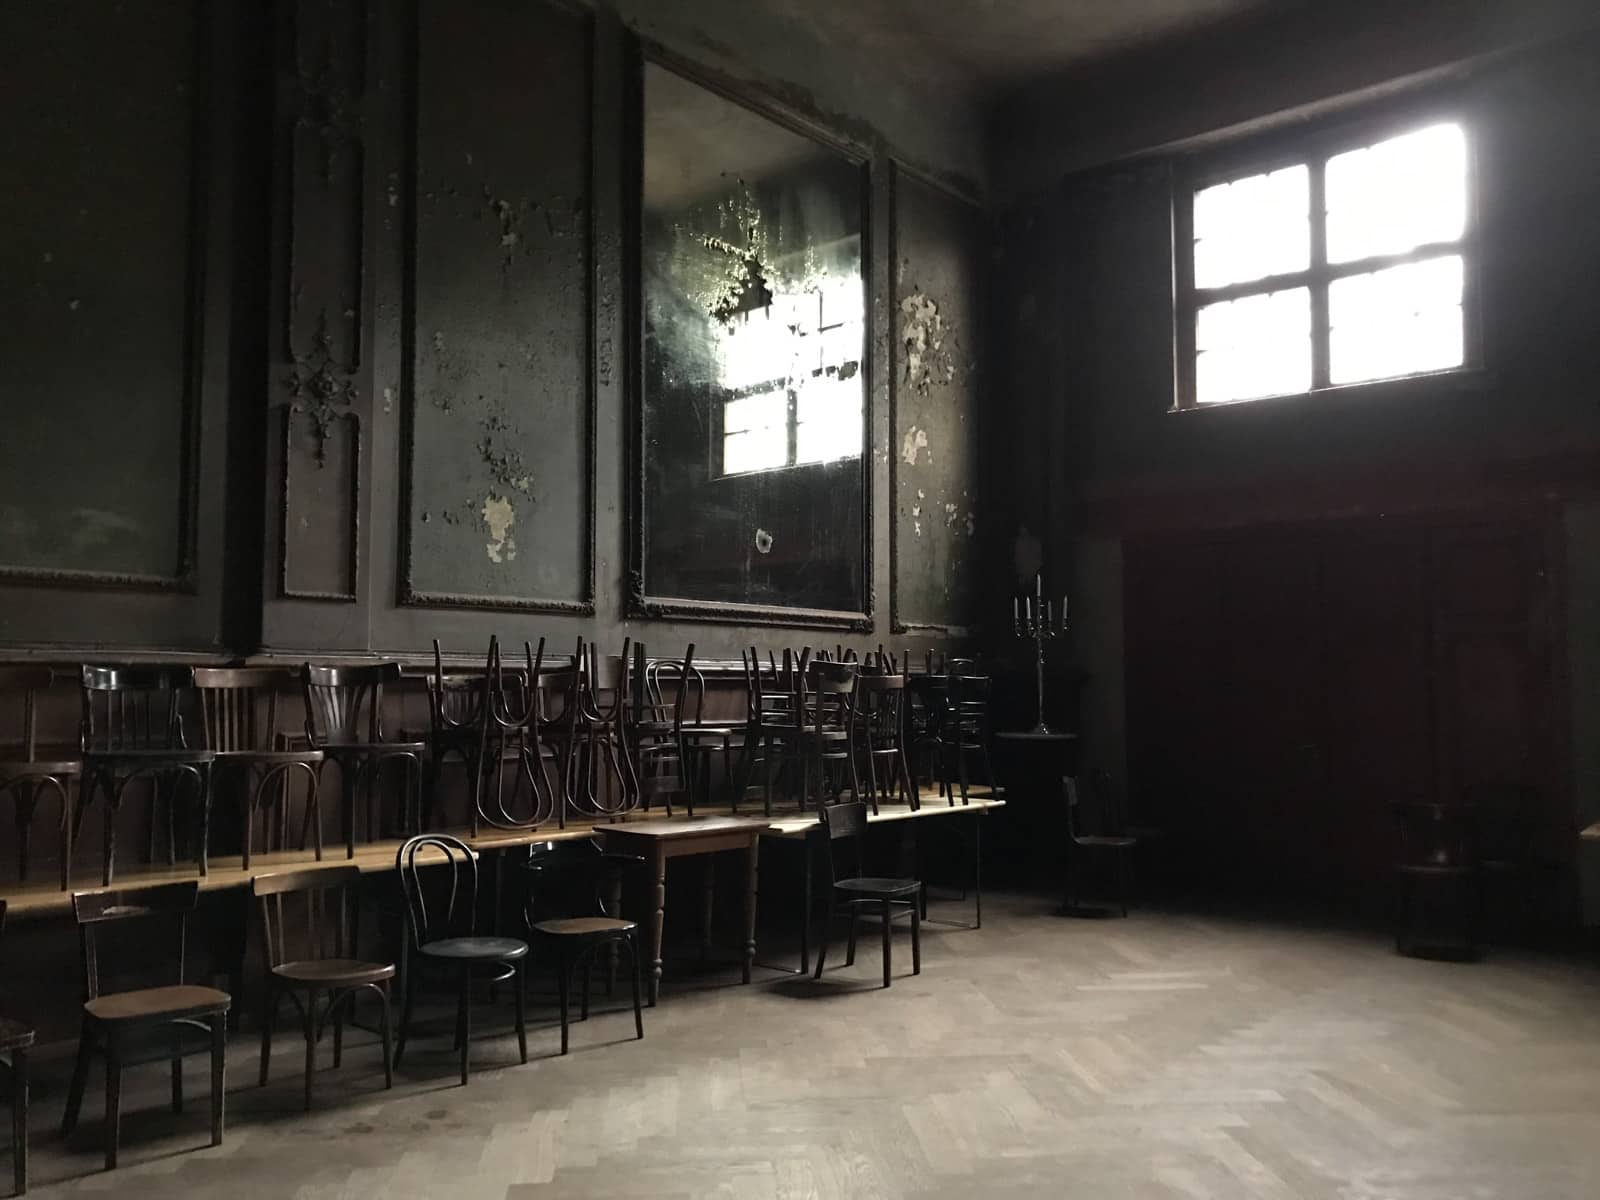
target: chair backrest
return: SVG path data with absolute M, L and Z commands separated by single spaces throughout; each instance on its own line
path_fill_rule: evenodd
M 410 838 L 397 851 L 396 864 L 405 903 L 407 923 L 415 946 L 448 937 L 471 936 L 476 928 L 478 884 L 477 854 L 461 840 L 446 834 L 424 834 Z
M 284 668 L 259 667 L 255 668 L 195 668 L 192 672 L 192 684 L 200 698 L 202 748 L 217 751 L 272 750 L 277 730 L 279 692 L 294 679 L 293 672 Z
M 1123 835 L 1127 829 L 1127 817 L 1124 791 L 1110 771 L 1105 768 L 1098 768 L 1091 772 L 1090 777 L 1097 809 L 1101 832 L 1112 835 Z
M 491 636 L 489 656 L 489 673 L 491 677 L 489 695 L 490 715 L 492 720 L 503 729 L 523 729 L 536 722 L 540 715 L 538 682 L 545 670 L 543 662 L 546 640 L 541 636 L 536 654 L 530 642 L 524 641 L 526 667 L 507 669 L 503 667 L 498 638 Z
M 454 732 L 468 730 L 483 734 L 491 713 L 490 695 L 493 688 L 498 647 L 492 638 L 483 671 L 445 673 L 438 639 L 433 639 L 434 671 L 428 676 L 428 693 L 431 729 L 435 740 L 447 737 Z
M 868 807 L 863 801 L 823 805 L 820 810 L 823 829 L 826 835 L 830 873 L 833 881 L 860 876 L 863 872 L 864 855 L 863 846 L 867 826 Z
M 1467 867 L 1473 864 L 1471 828 L 1472 811 L 1461 805 L 1451 806 L 1419 802 L 1396 802 L 1391 805 L 1399 836 L 1399 866 Z
M 810 663 L 806 676 L 810 693 L 804 700 L 802 725 L 819 732 L 848 729 L 853 721 L 856 687 L 859 670 L 857 664 L 818 660 Z
M 401 664 L 388 662 L 354 667 L 318 667 L 308 663 L 303 666 L 301 675 L 307 711 L 307 735 L 314 748 L 344 744 L 377 743 L 383 741 L 382 720 L 383 689 L 386 684 L 398 682 L 401 677 Z
M 20 696 L 22 705 L 22 745 L 23 761 L 36 761 L 37 721 L 36 703 L 38 694 L 48 690 L 54 677 L 53 671 L 47 666 L 0 667 L 0 694 Z
M 360 867 L 349 865 L 261 875 L 252 880 L 252 894 L 257 898 L 265 956 L 270 968 L 292 961 L 353 957 L 358 938 L 356 892 L 361 874 Z
M 646 670 L 646 699 L 658 718 L 670 708 L 675 728 L 700 725 L 704 717 L 706 682 L 703 672 L 692 664 L 696 646 L 691 642 L 681 663 L 668 660 L 651 661 Z
M 184 978 L 187 917 L 195 908 L 198 892 L 197 880 L 136 888 L 74 893 L 72 899 L 74 916 L 80 930 L 84 960 L 86 997 L 92 1000 L 101 994 L 102 973 L 100 956 L 102 935 L 120 949 L 138 949 L 146 966 L 158 951 L 158 936 L 149 932 L 153 925 L 163 925 L 173 957 L 155 960 L 176 968 L 170 974 L 170 983 L 181 984 Z M 141 922 L 140 936 L 113 930 L 113 926 L 132 921 Z
M 587 659 L 580 659 L 583 664 L 582 694 L 584 713 L 589 720 L 605 723 L 625 721 L 629 714 L 629 705 L 633 696 L 631 684 L 633 665 L 630 655 L 631 639 L 625 638 L 621 656 L 599 655 L 597 646 L 592 643 L 587 647 Z
M 903 676 L 892 674 L 863 674 L 857 679 L 855 703 L 857 718 L 874 738 L 898 738 L 902 728 L 905 692 L 905 680 Z
M 606 852 L 590 838 L 579 842 L 550 843 L 536 849 L 524 866 L 525 898 L 524 912 L 528 922 L 555 918 L 601 916 L 617 917 L 623 879 L 628 870 L 643 869 L 644 859 L 633 856 Z
M 82 698 L 81 747 L 83 751 L 168 750 L 184 748 L 180 701 L 183 690 L 191 686 L 192 672 L 189 668 L 155 667 L 105 667 L 85 665 L 80 672 Z

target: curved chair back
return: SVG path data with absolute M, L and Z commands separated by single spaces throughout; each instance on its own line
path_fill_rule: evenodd
M 84 752 L 130 750 L 168 750 L 185 748 L 179 703 L 182 692 L 192 684 L 192 669 L 163 667 L 141 668 L 82 666 L 80 675 L 82 698 L 81 748 Z
M 478 883 L 477 854 L 461 840 L 447 834 L 431 833 L 412 837 L 397 850 L 396 865 L 404 898 L 407 922 L 415 947 L 448 937 L 472 937 L 476 926 Z
M 356 891 L 360 882 L 361 868 L 352 865 L 259 875 L 252 880 L 252 894 L 258 901 L 265 956 L 269 969 L 289 961 L 353 958 L 358 938 Z
M 221 752 L 276 750 L 279 693 L 294 677 L 292 671 L 275 667 L 254 668 L 194 668 L 191 681 L 199 695 L 203 740 L 201 748 Z
M 301 670 L 307 713 L 307 735 L 314 749 L 330 745 L 376 744 L 383 741 L 382 714 L 383 689 L 386 684 L 398 682 L 401 676 L 400 664 L 392 662 L 356 667 L 319 667 L 306 663 Z

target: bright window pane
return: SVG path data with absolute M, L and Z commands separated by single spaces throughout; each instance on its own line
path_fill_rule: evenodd
M 785 423 L 787 415 L 787 398 L 784 390 L 775 390 L 727 401 L 723 409 L 724 432 L 729 434 L 743 431 L 760 429 L 776 425 L 781 428 Z
M 1195 285 L 1202 288 L 1219 287 L 1307 269 L 1310 261 L 1309 207 L 1309 175 L 1307 166 L 1299 165 L 1203 189 L 1194 195 Z
M 1330 350 L 1330 378 L 1332 383 L 1348 383 L 1460 367 L 1464 361 L 1462 302 L 1463 262 L 1460 256 L 1448 256 L 1333 281 L 1329 290 Z
M 786 427 L 779 425 L 725 435 L 723 446 L 723 472 L 727 474 L 771 470 L 786 466 L 788 449 Z
M 1465 231 L 1467 204 L 1467 151 L 1464 131 L 1458 124 L 1440 124 L 1330 158 L 1326 166 L 1327 246 L 1329 262 L 1342 263 L 1377 255 L 1404 253 L 1422 245 L 1459 240 Z
M 799 392 L 797 402 L 797 462 L 823 462 L 858 456 L 861 451 L 863 433 L 862 390 L 859 379 L 841 380 L 825 375 L 811 379 Z
M 745 389 L 776 379 L 782 379 L 788 374 L 794 349 L 791 345 L 791 334 L 786 324 L 768 309 L 739 315 L 722 331 L 718 344 L 720 359 L 719 377 L 723 386 L 731 390 Z
M 1197 313 L 1196 337 L 1197 357 L 1196 370 L 1197 400 L 1203 404 L 1309 391 L 1311 386 L 1310 290 L 1299 288 L 1246 297 L 1203 307 Z

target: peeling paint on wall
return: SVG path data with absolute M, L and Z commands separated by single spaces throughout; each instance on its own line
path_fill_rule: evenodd
M 904 352 L 905 380 L 914 390 L 925 395 L 933 385 L 950 383 L 955 378 L 955 367 L 953 359 L 947 348 L 947 341 L 952 340 L 938 306 L 934 300 L 918 290 L 901 300 L 901 339 Z
M 516 546 L 510 531 L 515 522 L 515 512 L 511 501 L 491 492 L 485 498 L 481 511 L 482 518 L 491 539 L 486 545 L 486 553 L 491 562 L 498 564 L 513 561 L 516 555 Z
M 908 465 L 916 466 L 920 451 L 927 448 L 929 444 L 927 431 L 913 426 L 908 430 L 904 436 L 901 455 L 904 462 Z
M 514 425 L 502 415 L 492 414 L 482 419 L 483 434 L 476 447 L 494 482 L 527 495 L 532 495 L 532 474 L 526 470 L 521 451 L 514 446 L 504 446 L 498 435 L 515 435 L 517 431 Z

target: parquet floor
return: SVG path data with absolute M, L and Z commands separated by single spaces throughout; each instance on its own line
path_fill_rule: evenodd
M 298 1052 L 286 1033 L 270 1088 L 256 1089 L 251 1039 L 233 1045 L 228 1140 L 207 1150 L 202 1064 L 191 1067 L 191 1113 L 177 1120 L 163 1111 L 164 1070 L 141 1068 L 126 1119 L 122 1170 L 98 1173 L 98 1120 L 88 1119 L 69 1148 L 50 1129 L 60 1112 L 60 1078 L 46 1077 L 36 1095 L 35 1194 L 114 1194 L 124 1197 L 410 1198 L 739 1197 L 1019 1197 L 1412 1200 L 1591 1200 L 1600 1195 L 1600 970 L 1583 962 L 1505 951 L 1470 966 L 1399 959 L 1379 936 L 1278 923 L 1141 911 L 1125 922 L 1056 919 L 1042 900 L 995 897 L 981 933 L 929 927 L 922 974 L 880 991 L 875 947 L 818 985 L 768 974 L 741 988 L 735 971 L 679 983 L 646 1018 L 646 1040 L 636 1043 L 621 1008 L 575 1028 L 572 1054 L 563 1060 L 543 1009 L 527 1067 L 516 1067 L 514 1038 L 485 1037 L 471 1087 L 455 1087 L 448 1038 L 415 1042 L 395 1091 L 385 1095 L 374 1056 L 359 1037 L 341 1072 L 322 1071 L 318 1112 L 300 1114 Z

